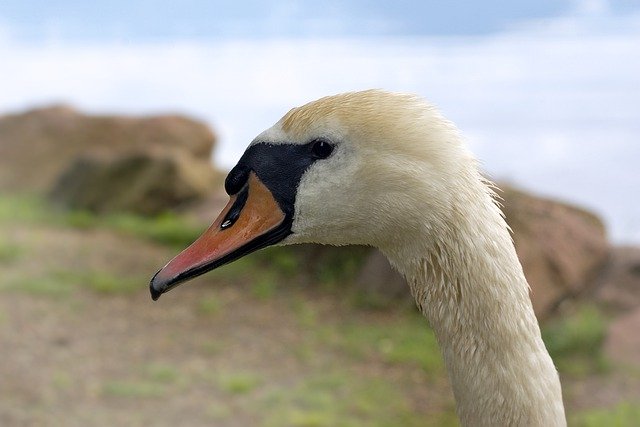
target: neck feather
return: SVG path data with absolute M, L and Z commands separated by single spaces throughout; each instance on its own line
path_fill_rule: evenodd
M 529 297 L 529 288 L 516 254 L 507 226 L 484 183 L 477 182 L 482 187 L 472 200 L 464 200 L 454 212 L 447 228 L 434 239 L 432 230 L 424 227 L 422 239 L 413 233 L 412 244 L 382 249 L 399 271 L 405 275 L 418 305 L 431 324 L 439 341 L 457 403 L 457 411 L 463 425 L 484 425 L 553 426 L 566 424 L 559 379 L 552 361 L 542 341 L 539 327 Z

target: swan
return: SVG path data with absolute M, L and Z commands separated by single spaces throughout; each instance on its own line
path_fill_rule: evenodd
M 373 90 L 328 96 L 289 111 L 281 120 L 255 138 L 225 180 L 225 191 L 231 196 L 228 204 L 205 233 L 155 274 L 149 285 L 153 300 L 182 282 L 264 247 L 277 244 L 315 243 L 337 245 L 357 244 L 377 247 L 406 279 L 417 305 L 436 333 L 453 391 L 458 416 L 464 426 L 566 426 L 559 376 L 543 342 L 529 296 L 529 289 L 506 223 L 497 202 L 492 183 L 482 177 L 476 159 L 465 146 L 454 125 L 418 96 Z

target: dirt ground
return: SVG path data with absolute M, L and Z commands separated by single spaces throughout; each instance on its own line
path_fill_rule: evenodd
M 340 292 L 327 292 L 311 287 L 256 287 L 254 283 L 236 281 L 212 274 L 173 290 L 154 303 L 147 292 L 148 278 L 174 254 L 175 250 L 108 230 L 85 230 L 28 223 L 1 224 L 0 236 L 10 249 L 0 263 L 0 426 L 225 426 L 434 425 L 456 425 L 453 399 L 443 371 L 428 372 L 414 362 L 392 361 L 367 347 L 356 347 L 370 330 L 398 324 L 416 316 L 404 309 L 380 311 L 358 309 L 340 297 Z M 563 380 L 567 413 L 614 405 L 620 402 L 640 402 L 640 374 L 616 368 L 605 376 Z M 84 286 L 88 276 L 106 272 L 118 282 L 132 283 L 122 288 L 108 280 Z M 346 324 L 357 332 L 354 344 L 342 335 Z M 378 337 L 373 349 L 392 345 Z

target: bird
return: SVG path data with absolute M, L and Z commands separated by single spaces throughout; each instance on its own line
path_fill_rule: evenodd
M 529 295 L 530 289 L 517 256 L 509 228 L 502 213 L 495 185 L 484 176 L 478 162 L 454 124 L 420 96 L 374 89 L 327 96 L 289 110 L 277 123 L 255 137 L 225 180 L 224 187 L 231 199 L 204 234 L 157 272 L 150 281 L 151 296 L 156 301 L 161 294 L 190 279 L 267 246 L 312 243 L 335 245 L 368 245 L 379 249 L 406 279 L 413 298 L 437 337 L 456 403 L 457 414 L 463 426 L 566 426 L 559 375 L 542 339 Z

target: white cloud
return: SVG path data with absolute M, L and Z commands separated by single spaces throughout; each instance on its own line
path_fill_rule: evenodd
M 640 16 L 610 16 L 606 7 L 586 5 L 587 14 L 573 15 L 550 22 L 539 22 L 506 33 L 482 38 L 446 38 L 359 40 L 230 40 L 149 44 L 52 44 L 36 46 L 16 43 L 0 25 L 0 111 L 23 109 L 36 104 L 64 101 L 92 111 L 150 112 L 168 110 L 183 111 L 209 121 L 223 138 L 216 159 L 226 167 L 230 167 L 253 137 L 276 120 L 291 107 L 330 93 L 373 87 L 420 93 L 440 106 L 462 129 L 490 172 L 496 177 L 506 177 L 535 190 L 586 204 L 602 212 L 611 225 L 615 239 L 640 242 L 640 212 L 629 198 L 640 186 L 635 159 L 639 159 L 640 115 L 640 56 Z

